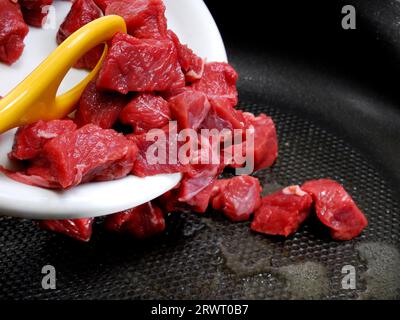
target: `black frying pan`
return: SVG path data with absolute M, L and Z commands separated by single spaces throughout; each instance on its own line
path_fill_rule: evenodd
M 223 34 L 231 62 L 240 74 L 239 85 L 241 108 L 257 113 L 264 112 L 272 116 L 277 124 L 280 141 L 280 159 L 273 168 L 256 174 L 263 180 L 266 193 L 279 187 L 321 177 L 330 177 L 342 183 L 369 217 L 370 225 L 361 237 L 349 242 L 334 242 L 315 219 L 309 219 L 296 235 L 286 240 L 253 234 L 247 224 L 233 224 L 212 211 L 202 216 L 190 213 L 170 215 L 167 234 L 145 243 L 136 242 L 129 237 L 110 235 L 97 224 L 93 241 L 86 246 L 64 237 L 39 231 L 28 221 L 0 218 L 0 298 L 94 299 L 99 298 L 146 299 L 150 298 L 171 299 L 338 299 L 399 298 L 400 278 L 397 271 L 399 264 L 400 222 L 399 200 L 400 190 L 400 92 L 399 88 L 400 60 L 400 2 L 387 0 L 312 1 L 279 2 L 271 1 L 248 1 L 239 3 L 208 0 L 208 4 Z M 42 290 L 40 268 L 47 263 L 57 268 L 57 291 Z M 341 8 L 346 4 L 353 4 L 357 12 L 357 29 L 344 31 L 341 26 Z M 350 265 L 355 271 L 355 289 L 344 289 L 342 282 Z

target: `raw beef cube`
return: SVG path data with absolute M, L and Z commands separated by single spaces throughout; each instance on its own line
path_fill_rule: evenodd
M 118 2 L 122 0 L 94 0 L 94 1 L 100 9 L 104 12 L 105 12 L 107 6 L 112 3 L 114 2 Z
M 132 170 L 135 159 L 138 152 L 138 148 L 135 144 L 131 144 L 129 153 L 128 153 L 123 157 L 119 160 L 110 165 L 105 168 L 101 168 L 100 170 L 96 170 L 85 178 L 85 181 L 89 181 L 93 180 L 98 181 L 110 181 L 119 179 L 124 177 L 130 174 Z
M 208 114 L 211 107 L 206 95 L 204 93 L 188 90 L 187 90 L 182 93 L 175 96 L 169 99 L 169 107 L 171 111 L 173 118 L 178 121 L 178 123 L 180 130 L 187 129 L 192 129 L 197 130 L 200 126 Z
M 108 4 L 105 11 L 106 15 L 116 14 L 123 17 L 127 25 L 128 33 L 137 38 L 152 39 L 165 39 L 167 36 L 167 22 L 165 16 L 165 7 L 162 0 L 123 0 L 121 1 L 113 1 Z
M 237 110 L 232 107 L 228 107 L 214 104 L 215 105 L 211 105 L 211 108 L 204 120 L 200 126 L 200 129 L 210 129 L 208 130 L 216 129 L 219 131 L 226 129 L 230 130 L 239 129 L 245 129 L 246 121 L 241 111 Z
M 130 233 L 139 239 L 144 239 L 149 238 L 164 231 L 166 226 L 163 214 L 160 208 L 150 202 L 137 207 L 120 213 L 117 213 L 107 217 L 105 224 L 107 229 L 113 231 Z
M 15 172 L 7 169 L 2 166 L 0 166 L 0 172 L 2 173 L 11 179 L 20 183 L 26 184 L 27 185 L 45 188 L 52 189 L 57 189 L 60 187 L 59 184 L 53 181 L 54 180 L 52 176 L 49 176 L 49 172 L 45 170 L 43 170 L 43 175 L 47 177 L 48 178 L 44 178 L 41 174 L 41 176 L 33 175 L 27 175 L 26 173 L 20 172 Z
M 205 213 L 209 205 L 210 201 L 211 198 L 214 193 L 214 183 L 213 183 L 207 187 L 187 201 L 187 205 L 188 203 L 190 205 L 192 210 L 198 213 Z
M 188 170 L 188 164 L 180 162 L 177 153 L 181 145 L 178 141 L 178 137 L 177 128 L 170 125 L 156 131 L 137 135 L 135 134 L 125 136 L 135 143 L 139 150 L 137 158 L 132 171 L 133 174 L 140 177 L 152 176 L 162 174 L 184 172 Z M 169 156 L 171 152 L 172 157 Z
M 41 120 L 33 124 L 23 126 L 19 128 L 15 136 L 12 150 L 9 155 L 10 159 L 27 160 L 37 157 L 46 142 L 62 134 L 72 132 L 76 130 L 76 126 L 72 120 L 54 120 L 46 122 Z
M 45 23 L 47 15 L 49 10 L 49 6 L 53 4 L 53 0 L 19 0 L 21 7 L 24 19 L 27 23 L 33 26 L 37 27 L 41 27 Z
M 203 176 L 194 177 L 190 177 L 186 175 L 182 179 L 180 187 L 180 191 L 178 200 L 182 202 L 186 202 L 194 206 L 195 199 L 192 203 L 191 201 L 193 198 L 209 186 L 212 185 L 217 178 L 217 174 L 213 175 L 204 174 Z
M 83 26 L 96 19 L 101 17 L 103 14 L 99 7 L 91 0 L 76 0 L 73 4 L 71 9 L 64 21 L 61 25 L 57 35 L 57 43 L 60 44 L 73 33 L 79 29 Z M 103 46 L 99 45 L 89 51 L 80 58 L 75 65 L 76 68 L 93 69 L 96 65 L 102 55 L 103 51 Z
M 177 49 L 178 53 L 178 60 L 184 73 L 187 82 L 193 82 L 197 80 L 201 79 L 204 71 L 204 65 L 205 63 L 203 59 L 199 57 L 186 45 L 181 44 L 180 40 L 174 32 L 168 29 L 168 34 L 169 38 L 173 41 Z
M 299 186 L 292 186 L 277 192 L 262 199 L 262 203 L 259 209 L 255 211 L 254 219 L 251 225 L 251 230 L 268 235 L 279 235 L 287 237 L 297 231 L 298 228 L 309 215 L 312 204 L 312 198 L 305 192 L 301 190 Z
M 206 93 L 210 101 L 211 105 L 226 108 L 228 108 L 236 106 L 238 102 L 238 93 L 236 88 L 236 84 L 238 77 L 238 75 L 234 69 L 228 63 L 215 62 L 205 64 L 203 76 L 199 81 L 195 82 L 192 86 L 195 90 Z
M 243 143 L 234 143 L 230 144 L 229 142 L 227 146 L 224 145 L 222 150 L 221 151 L 221 162 L 223 162 L 227 167 L 232 168 L 238 169 L 239 168 L 243 168 L 246 164 L 248 159 L 246 157 L 246 142 L 241 142 Z M 246 174 L 250 174 L 254 172 L 254 170 L 250 170 L 252 171 Z
M 188 203 L 197 195 L 209 186 L 213 184 L 214 182 L 222 172 L 225 167 L 220 163 L 218 150 L 210 143 L 206 144 L 203 142 L 199 147 L 199 151 L 191 155 L 190 164 L 181 182 L 179 197 L 179 201 Z M 202 139 L 202 138 L 199 134 L 199 138 Z
M 26 170 L 26 174 L 30 177 L 40 177 L 46 181 L 51 187 L 53 184 L 55 189 L 60 188 L 60 186 L 54 175 L 50 170 L 48 160 L 42 156 L 42 154 L 40 154 L 41 156 L 38 157 L 31 160 L 27 169 Z M 39 182 L 41 180 L 35 179 Z
M 126 97 L 117 93 L 106 92 L 97 90 L 95 81 L 89 83 L 81 96 L 75 117 L 76 124 L 80 127 L 90 123 L 94 124 L 104 129 L 108 129 L 112 127 L 118 118 L 121 111 L 126 105 L 128 101 Z
M 161 97 L 150 93 L 143 93 L 134 98 L 122 111 L 119 116 L 120 121 L 124 124 L 131 125 L 134 129 L 136 134 L 143 133 L 155 128 L 161 128 L 167 125 L 171 119 L 171 114 L 169 109 L 168 102 Z
M 125 94 L 131 91 L 141 92 L 152 91 L 162 91 L 186 86 L 185 85 L 185 80 L 177 59 L 177 52 L 173 43 L 169 40 L 140 39 L 121 33 L 117 33 L 112 40 L 112 44 L 106 57 L 99 75 L 97 82 L 98 88 L 112 90 Z
M 224 181 L 218 181 L 216 186 L 219 190 L 212 200 L 212 207 L 216 210 L 221 211 L 230 219 L 237 222 L 249 220 L 252 213 L 259 207 L 261 200 L 260 194 L 262 189 L 258 179 L 250 176 L 240 176 Z
M 303 184 L 302 189 L 307 192 L 313 197 L 315 204 L 315 210 L 318 218 L 323 224 L 330 228 L 332 237 L 337 240 L 350 240 L 358 236 L 368 224 L 367 218 L 357 206 L 351 197 L 339 183 L 331 180 L 324 179 L 322 180 L 316 180 L 307 182 Z
M 191 177 L 186 174 L 182 179 L 179 191 L 179 196 L 178 201 L 187 203 L 192 206 L 203 207 L 197 203 L 204 195 L 197 196 L 203 191 L 213 184 L 216 180 L 218 176 L 221 172 L 217 171 L 211 173 L 207 171 L 203 171 L 202 175 L 195 177 Z
M 62 188 L 68 188 L 89 181 L 95 181 L 104 180 L 106 175 L 108 180 L 121 178 L 129 174 L 132 169 L 137 150 L 135 146 L 122 135 L 112 130 L 104 130 L 92 124 L 89 124 L 73 132 L 65 134 L 51 140 L 44 145 L 41 155 L 40 163 L 33 166 L 28 169 L 28 174 L 35 175 L 44 176 L 44 178 L 53 177 L 53 181 L 57 182 Z M 44 175 L 47 170 L 48 174 Z
M 24 48 L 24 44 L 23 41 L 29 30 L 23 19 L 19 4 L 11 2 L 10 0 L 0 0 L 0 62 L 11 64 L 18 60 L 22 53 Z
M 225 179 L 226 180 L 218 180 L 214 182 L 207 187 L 189 200 L 187 202 L 191 207 L 192 210 L 198 213 L 205 213 L 212 199 L 221 192 L 221 190 L 225 187 L 229 180 Z
M 180 87 L 174 89 L 168 90 L 161 92 L 160 93 L 161 96 L 168 101 L 175 96 L 176 96 L 187 91 L 194 92 L 192 91 L 194 90 L 189 87 Z
M 85 218 L 87 219 L 63 220 L 45 220 L 37 222 L 40 228 L 51 231 L 64 234 L 73 238 L 80 241 L 87 242 L 90 240 L 92 233 L 92 226 L 95 218 Z
M 249 150 L 251 156 L 255 155 L 254 156 L 254 171 L 256 171 L 267 168 L 273 165 L 276 160 L 278 156 L 278 140 L 275 125 L 272 119 L 264 114 L 261 114 L 257 117 L 249 113 L 243 113 L 247 121 L 247 129 L 252 130 L 254 134 L 254 149 Z
M 175 188 L 165 193 L 155 200 L 158 206 L 162 209 L 164 213 L 177 212 L 175 211 L 181 212 L 190 209 L 187 204 L 179 201 L 178 198 L 179 188 L 180 184 L 178 184 Z

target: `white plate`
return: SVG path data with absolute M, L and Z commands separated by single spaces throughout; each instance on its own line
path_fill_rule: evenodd
M 108 182 L 88 183 L 63 192 L 59 192 L 26 185 L 13 181 L 0 173 L 0 214 L 27 218 L 44 219 L 56 219 L 94 217 L 105 215 L 138 206 L 159 196 L 174 187 L 181 178 L 180 174 L 165 175 L 143 178 L 131 176 L 115 181 Z M 167 10 L 168 26 L 177 33 L 183 43 L 187 43 L 196 53 L 210 61 L 228 61 L 221 36 L 211 15 L 203 1 L 199 0 L 164 0 Z M 56 19 L 55 27 L 43 29 L 31 28 L 25 40 L 26 47 L 22 56 L 19 61 L 10 67 L 0 63 L 0 95 L 4 96 L 29 74 L 50 53 L 56 48 L 55 38 L 59 26 L 64 19 L 70 8 L 71 4 L 65 1 L 56 1 L 54 15 Z M 10 168 L 11 164 L 7 158 L 7 154 L 11 149 L 15 129 L 0 136 L 0 164 Z M 73 69 L 68 74 L 61 86 L 59 92 L 64 92 L 84 78 L 86 72 Z

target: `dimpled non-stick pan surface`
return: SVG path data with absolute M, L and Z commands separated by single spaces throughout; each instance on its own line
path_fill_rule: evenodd
M 201 216 L 189 212 L 169 215 L 167 233 L 147 242 L 138 242 L 127 236 L 112 235 L 104 232 L 100 223 L 96 224 L 92 241 L 87 244 L 78 243 L 63 236 L 40 231 L 29 221 L 7 218 L 0 218 L 0 297 L 4 299 L 289 299 L 398 299 L 400 285 L 399 264 L 400 222 L 399 202 L 400 188 L 400 98 L 397 79 L 400 71 L 400 5 L 398 1 L 370 0 L 340 1 L 297 1 L 274 4 L 270 1 L 243 2 L 207 1 L 224 37 L 231 62 L 239 73 L 240 108 L 256 113 L 266 112 L 276 121 L 280 142 L 280 158 L 272 169 L 257 173 L 264 185 L 265 194 L 279 187 L 302 182 L 308 179 L 330 177 L 342 183 L 351 194 L 368 217 L 370 224 L 360 238 L 347 242 L 334 242 L 316 219 L 309 219 L 294 236 L 284 239 L 258 235 L 251 232 L 248 223 L 233 224 L 214 211 Z M 357 29 L 344 31 L 341 26 L 341 7 L 346 4 L 354 5 L 357 12 Z M 57 270 L 57 290 L 42 290 L 42 266 L 52 264 Z M 355 271 L 355 288 L 343 286 L 342 281 L 348 271 Z

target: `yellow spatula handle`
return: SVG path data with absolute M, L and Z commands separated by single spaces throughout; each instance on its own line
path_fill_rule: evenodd
M 105 42 L 113 37 L 116 32 L 122 32 L 126 33 L 126 26 L 124 21 L 121 17 L 114 15 L 110 15 L 95 20 L 78 30 L 70 36 L 56 49 L 23 81 L 0 101 L 0 134 L 12 128 L 42 120 L 60 119 L 72 112 L 78 101 L 83 91 L 89 82 L 94 79 L 100 68 L 107 51 L 107 46 Z M 73 65 L 78 61 L 80 57 L 93 48 L 104 42 L 104 51 L 102 57 L 96 66 L 89 75 L 72 89 L 62 95 L 57 97 L 57 91 L 63 79 Z

